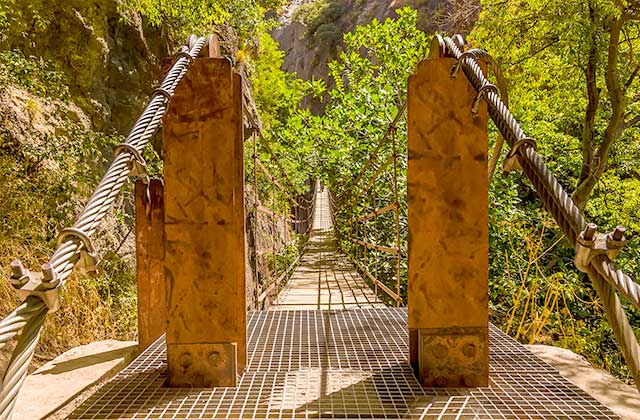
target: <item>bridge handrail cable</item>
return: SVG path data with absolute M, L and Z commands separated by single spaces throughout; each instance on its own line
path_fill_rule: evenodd
M 273 231 L 276 231 L 278 221 L 292 224 L 297 232 L 302 224 L 303 233 L 307 237 L 312 227 L 317 193 L 315 186 L 312 186 L 312 196 L 310 200 L 304 194 L 299 192 L 297 188 L 293 183 L 263 133 L 262 125 L 257 117 L 246 116 L 251 120 L 251 140 L 253 148 L 252 160 L 253 164 L 253 205 L 255 217 L 253 231 L 253 274 L 255 283 L 260 285 L 259 259 L 269 255 L 275 256 L 297 243 L 296 239 L 283 244 L 276 244 L 276 234 L 272 235 L 272 245 L 268 247 L 258 248 L 258 212 L 269 216 Z M 294 261 L 290 264 L 274 279 L 269 270 L 269 260 L 265 260 L 267 273 L 265 283 L 257 296 L 257 303 L 262 304 L 270 294 L 279 292 L 280 287 L 297 264 L 306 246 L 305 240 L 302 250 Z M 295 217 L 287 217 L 275 210 L 275 190 L 280 191 L 295 210 Z M 270 199 L 271 207 L 264 205 L 260 198 L 258 178 L 259 172 L 264 175 L 273 188 Z M 258 142 L 262 145 L 269 155 L 271 163 L 275 166 L 280 176 L 280 180 L 274 176 L 260 159 L 258 152 Z M 293 194 L 284 186 L 285 182 L 293 192 Z M 274 267 L 277 271 L 277 264 L 274 260 Z
M 478 94 L 475 102 L 483 98 L 488 106 L 488 113 L 511 149 L 504 163 L 506 172 L 520 167 L 534 187 L 547 211 L 553 216 L 561 230 L 568 239 L 576 251 L 576 267 L 588 275 L 604 308 L 605 313 L 637 386 L 640 390 L 640 346 L 624 310 L 616 291 L 625 297 L 635 307 L 640 308 L 640 285 L 629 276 L 615 266 L 610 256 L 615 256 L 626 241 L 624 237 L 624 230 L 621 226 L 608 235 L 598 234 L 596 224 L 587 224 L 581 211 L 548 168 L 537 153 L 534 140 L 526 136 L 519 124 L 499 95 L 496 89 L 486 89 L 490 84 L 476 60 L 483 59 L 483 54 L 464 54 L 462 37 L 441 37 L 436 38 L 441 52 L 456 59 L 457 63 L 451 73 L 454 78 L 456 67 L 461 69 Z
M 183 46 L 176 55 L 176 59 L 159 87 L 153 91 L 151 100 L 134 125 L 125 142 L 115 147 L 115 157 L 74 225 L 60 232 L 57 247 L 48 263 L 43 264 L 42 273 L 28 272 L 17 259 L 11 263 L 12 283 L 24 301 L 0 322 L 0 349 L 16 336 L 18 341 L 3 377 L 0 392 L 0 420 L 10 419 L 19 390 L 26 377 L 29 364 L 34 354 L 47 312 L 58 309 L 60 292 L 77 263 L 81 260 L 90 270 L 94 269 L 97 261 L 90 239 L 113 204 L 129 176 L 141 176 L 147 179 L 146 168 L 142 153 L 161 123 L 175 89 L 193 61 L 208 42 L 207 38 L 190 37 L 190 47 Z

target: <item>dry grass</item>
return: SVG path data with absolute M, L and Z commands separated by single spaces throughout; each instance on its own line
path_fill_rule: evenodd
M 0 274 L 5 281 L 0 282 L 0 316 L 4 317 L 19 304 L 11 285 L 6 281 L 10 275 L 8 267 L 11 260 L 19 258 L 28 269 L 36 271 L 52 254 L 57 233 L 64 227 L 71 225 L 104 171 L 105 163 L 112 158 L 110 150 L 113 143 L 119 142 L 121 138 L 93 132 L 77 122 L 77 114 L 69 115 L 67 105 L 41 99 L 16 88 L 4 92 L 0 108 Z M 94 278 L 80 272 L 69 279 L 63 293 L 63 302 L 60 310 L 48 316 L 38 350 L 41 359 L 54 356 L 72 347 L 103 339 L 132 339 L 135 335 L 136 316 L 135 305 L 135 279 L 132 262 L 110 251 L 102 255 L 101 274 Z M 94 242 L 100 252 L 116 248 L 130 225 L 122 204 L 118 209 L 108 214 L 105 229 L 95 235 Z M 30 108 L 23 106 L 22 96 L 35 104 Z

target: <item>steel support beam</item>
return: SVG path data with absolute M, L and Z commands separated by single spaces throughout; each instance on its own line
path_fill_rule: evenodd
M 230 61 L 220 58 L 198 58 L 177 87 L 164 121 L 165 229 L 165 273 L 167 281 L 168 324 L 167 333 L 168 381 L 171 387 L 192 387 L 236 386 L 239 373 L 245 368 L 246 359 L 245 231 L 242 104 L 241 77 L 233 72 Z
M 138 308 L 138 337 L 140 351 L 144 350 L 163 334 L 165 333 L 167 320 L 164 267 L 164 209 L 162 180 L 152 179 L 148 185 L 139 180 L 135 184 L 136 234 L 136 257 Z
M 450 72 L 455 63 L 455 59 L 438 57 L 424 60 L 409 81 L 408 112 L 408 211 L 409 233 L 408 301 L 411 362 L 423 386 L 462 387 L 488 386 L 488 192 L 487 169 L 487 105 L 482 101 L 477 117 L 471 110 L 476 92 L 464 76 L 451 79 Z

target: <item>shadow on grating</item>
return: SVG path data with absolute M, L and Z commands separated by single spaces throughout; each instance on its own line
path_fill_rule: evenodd
M 165 347 L 164 339 L 160 339 L 124 370 L 76 409 L 68 419 L 398 419 L 617 419 L 612 412 L 563 378 L 553 369 L 495 327 L 490 328 L 491 387 L 468 389 L 421 389 L 407 362 L 408 349 L 407 314 L 403 308 L 386 308 L 342 311 L 279 311 L 251 313 L 249 319 L 249 365 L 237 388 L 179 389 L 163 387 L 166 376 Z

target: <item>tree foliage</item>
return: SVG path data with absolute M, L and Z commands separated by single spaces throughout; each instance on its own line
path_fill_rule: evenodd
M 529 136 L 535 137 L 546 162 L 580 207 L 584 208 L 588 220 L 597 222 L 603 230 L 610 230 L 618 224 L 627 225 L 630 244 L 617 261 L 632 275 L 638 275 L 638 246 L 640 186 L 634 164 L 638 158 L 640 135 L 637 128 L 640 87 L 637 78 L 640 63 L 637 12 L 629 3 L 616 0 L 591 1 L 523 0 L 499 2 L 482 1 L 483 11 L 469 38 L 475 46 L 488 50 L 500 63 L 509 83 L 509 106 Z M 521 340 L 560 344 L 583 354 L 598 365 L 602 365 L 623 376 L 627 374 L 621 357 L 596 296 L 586 277 L 573 267 L 573 251 L 562 238 L 555 224 L 542 209 L 531 186 L 520 177 L 513 175 L 505 179 L 495 179 L 491 190 L 490 227 L 491 249 L 491 300 L 495 316 L 501 320 L 506 330 Z M 639 313 L 628 307 L 632 325 L 638 325 Z
M 150 24 L 157 26 L 164 26 L 179 34 L 197 33 L 201 34 L 205 31 L 211 31 L 215 25 L 226 23 L 235 28 L 242 39 L 258 36 L 265 28 L 265 22 L 263 16 L 266 10 L 278 7 L 284 4 L 284 0 L 175 0 L 170 2 L 159 0 L 122 0 L 119 4 L 120 10 L 125 13 L 130 12 L 139 13 L 148 20 Z

